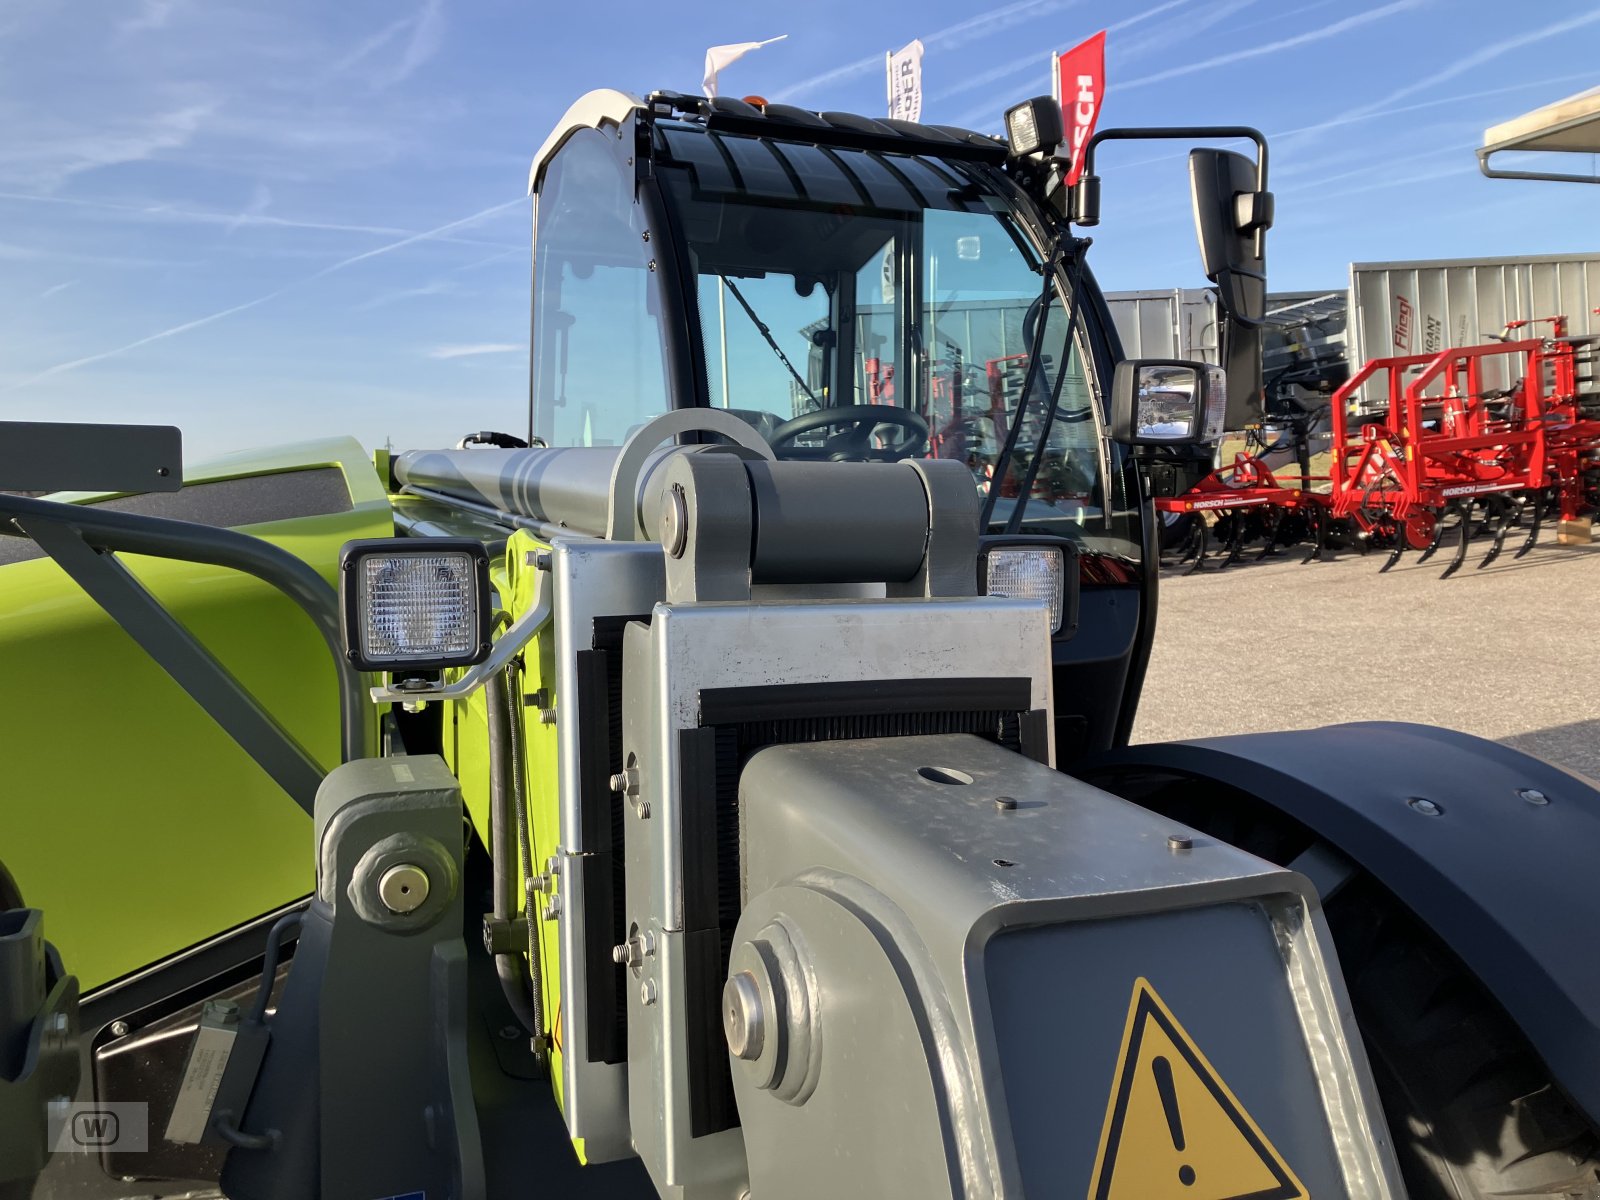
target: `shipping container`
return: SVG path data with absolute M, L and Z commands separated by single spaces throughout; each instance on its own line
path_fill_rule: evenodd
M 1219 363 L 1216 291 L 1209 288 L 1108 292 L 1105 297 L 1125 355 L 1130 358 L 1181 359 Z
M 1600 303 L 1600 254 L 1561 255 L 1351 264 L 1350 273 L 1350 362 L 1363 364 L 1373 358 L 1437 352 L 1446 348 L 1483 344 L 1502 335 L 1508 322 L 1565 316 L 1570 336 L 1600 333 L 1600 319 L 1593 311 Z M 1488 387 L 1506 387 L 1514 383 L 1512 361 L 1490 361 L 1484 378 Z M 1550 325 L 1529 328 L 1522 336 L 1550 335 Z M 1381 394 L 1362 395 L 1362 408 L 1383 402 Z

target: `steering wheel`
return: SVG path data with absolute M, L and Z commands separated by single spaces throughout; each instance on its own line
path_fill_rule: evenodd
M 768 440 L 775 453 L 797 448 L 793 444 L 803 434 L 824 429 L 849 426 L 845 431 L 828 437 L 821 449 L 822 455 L 832 461 L 863 460 L 895 461 L 920 454 L 928 444 L 929 430 L 927 422 L 915 412 L 889 405 L 851 405 L 822 408 L 787 420 L 774 429 Z M 888 447 L 878 450 L 869 445 L 869 440 L 879 428 L 886 425 L 895 426 L 901 433 L 900 440 Z

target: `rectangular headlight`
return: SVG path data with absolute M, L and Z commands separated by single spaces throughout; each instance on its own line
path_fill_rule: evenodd
M 983 558 L 985 591 L 987 595 L 1044 600 L 1048 605 L 1051 632 L 1058 632 L 1061 628 L 1066 608 L 1066 552 L 1060 545 L 1003 545 L 989 548 Z
M 362 671 L 428 671 L 472 665 L 486 657 L 490 649 L 490 624 L 487 550 L 474 539 L 399 538 L 358 540 L 346 544 L 341 555 L 340 583 L 346 655 Z

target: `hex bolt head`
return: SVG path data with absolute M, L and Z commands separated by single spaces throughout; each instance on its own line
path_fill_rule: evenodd
M 1421 797 L 1412 797 L 1407 800 L 1407 804 L 1414 810 L 1426 816 L 1435 817 L 1443 815 L 1443 808 L 1432 800 Z
M 646 979 L 640 985 L 640 998 L 641 1004 L 647 1007 L 655 1004 L 658 993 L 657 983 L 652 979 Z
M 1517 790 L 1517 795 L 1529 804 L 1536 806 L 1547 806 L 1550 801 L 1546 794 L 1536 789 L 1527 788 Z
M 124 1037 L 131 1031 L 128 1022 L 119 1019 L 111 1023 L 109 1031 L 113 1037 Z
M 1187 851 L 1193 848 L 1194 843 L 1191 837 L 1181 834 L 1170 834 L 1167 839 L 1167 845 L 1170 851 Z
M 543 909 L 543 919 L 547 921 L 558 919 L 561 914 L 561 900 L 559 894 L 552 894 Z
M 430 888 L 429 879 L 424 869 L 416 864 L 402 863 L 391 867 L 381 876 L 378 886 L 378 894 L 381 901 L 390 912 L 399 915 L 407 914 L 416 910 L 426 901 Z
M 748 971 L 740 971 L 729 978 L 724 988 L 722 1002 L 724 1031 L 730 1051 L 735 1057 L 745 1060 L 752 1060 L 760 1057 L 765 1041 L 765 1016 L 755 976 Z

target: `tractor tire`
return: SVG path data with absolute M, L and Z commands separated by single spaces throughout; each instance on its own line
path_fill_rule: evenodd
M 1566 1098 L 1515 1023 L 1449 948 L 1373 877 L 1360 873 L 1324 901 L 1324 910 L 1411 1200 L 1600 1200 L 1600 1125 Z M 1259 799 L 1204 780 L 1163 777 L 1096 779 L 1091 771 L 1090 781 L 1269 861 L 1286 866 L 1317 841 L 1309 829 Z
M 1361 878 L 1333 897 L 1326 913 L 1411 1200 L 1477 1200 L 1498 1197 L 1600 1200 L 1600 1130 L 1557 1089 L 1544 1066 L 1509 1017 L 1449 950 L 1371 878 Z

